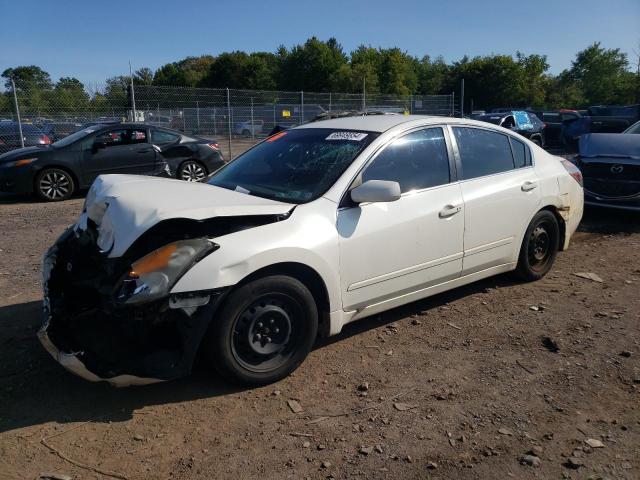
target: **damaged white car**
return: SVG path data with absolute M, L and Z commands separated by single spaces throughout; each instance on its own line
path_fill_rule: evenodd
M 50 249 L 44 260 L 45 324 L 38 335 L 46 348 L 63 366 L 87 379 L 121 385 L 167 380 L 188 374 L 199 356 L 225 377 L 241 384 L 264 384 L 278 380 L 296 369 L 309 353 L 318 335 L 335 335 L 349 322 L 496 274 L 514 270 L 525 280 L 539 279 L 549 271 L 559 250 L 566 249 L 583 213 L 583 194 L 579 169 L 508 130 L 476 121 L 451 118 L 404 116 L 364 116 L 320 121 L 281 132 L 263 141 L 217 172 L 207 184 L 187 183 L 175 180 L 123 175 L 100 176 L 89 191 L 81 217 Z

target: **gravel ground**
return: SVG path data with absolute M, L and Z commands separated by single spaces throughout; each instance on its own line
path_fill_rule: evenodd
M 523 285 L 505 274 L 347 326 L 341 335 L 319 342 L 307 361 L 290 377 L 269 387 L 242 390 L 231 386 L 204 369 L 182 380 L 145 387 L 117 389 L 84 381 L 63 370 L 42 349 L 34 336 L 41 321 L 40 256 L 81 210 L 82 198 L 45 206 L 25 197 L 2 197 L 0 209 L 0 478 L 32 479 L 48 473 L 85 479 L 338 478 L 442 479 L 567 478 L 640 479 L 640 215 L 589 211 L 569 250 L 560 254 L 552 272 L 542 281 Z M 602 283 L 575 276 L 579 272 L 596 272 Z M 290 402 L 298 401 L 303 411 L 294 414 Z

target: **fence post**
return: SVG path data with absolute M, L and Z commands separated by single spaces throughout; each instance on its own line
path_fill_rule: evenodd
M 200 120 L 199 107 L 199 103 L 200 102 L 196 101 L 197 119 L 197 125 L 198 135 L 200 132 Z
M 227 103 L 228 137 L 229 160 L 232 160 L 232 141 L 231 120 L 231 116 L 230 95 L 229 88 L 226 88 L 227 99 Z
M 13 78 L 11 78 L 15 107 L 18 123 L 21 147 L 24 148 L 24 139 L 22 129 L 21 119 L 20 114 L 18 101 L 15 83 Z
M 461 80 L 461 105 L 460 114 L 461 118 L 464 118 L 464 92 L 465 82 L 463 77 Z
M 452 92 L 451 97 L 451 116 L 453 117 L 455 113 L 455 92 Z
M 251 132 L 252 140 L 255 140 L 254 123 L 254 112 L 253 97 L 251 97 Z
M 302 91 L 300 92 L 301 96 L 301 108 L 300 123 L 301 125 L 304 121 L 304 92 Z
M 157 125 L 160 126 L 160 117 L 159 102 L 157 102 Z
M 333 93 L 329 92 L 329 111 L 332 111 L 332 94 Z

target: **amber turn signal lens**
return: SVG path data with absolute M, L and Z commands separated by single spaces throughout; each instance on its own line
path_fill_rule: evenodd
M 176 252 L 177 248 L 176 244 L 170 244 L 161 248 L 146 256 L 132 265 L 132 269 L 129 274 L 130 277 L 136 278 L 143 274 L 149 273 L 163 268 L 167 266 L 172 255 Z
M 14 165 L 15 167 L 19 167 L 27 165 L 31 163 L 37 159 L 35 158 L 32 158 L 28 159 L 24 159 L 16 161 Z

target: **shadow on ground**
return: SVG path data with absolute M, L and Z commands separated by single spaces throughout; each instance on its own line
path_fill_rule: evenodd
M 244 390 L 226 382 L 203 366 L 198 366 L 194 374 L 186 378 L 164 383 L 140 387 L 114 388 L 105 383 L 91 383 L 73 375 L 59 366 L 39 344 L 36 334 L 42 320 L 41 301 L 12 305 L 0 308 L 0 404 L 4 406 L 0 412 L 0 432 L 52 422 L 62 423 L 87 421 L 102 422 L 119 422 L 131 419 L 135 411 L 146 406 L 175 403 L 236 393 Z M 346 326 L 341 334 L 330 338 L 318 340 L 314 349 L 322 349 L 361 333 L 399 320 L 416 313 L 431 309 L 465 296 L 483 291 L 488 288 L 502 287 L 514 284 L 514 279 L 507 274 L 476 283 L 392 310 Z

